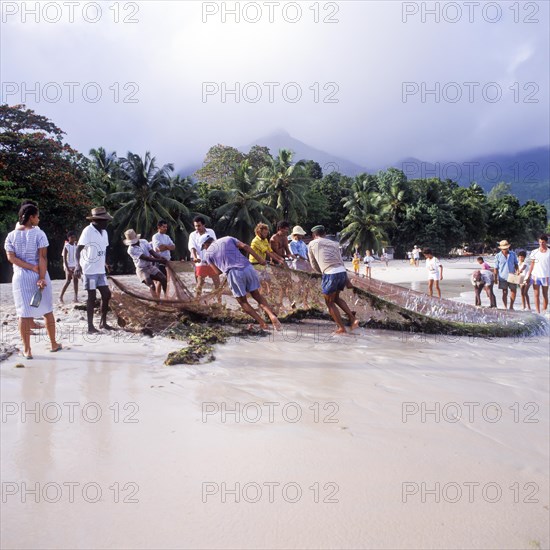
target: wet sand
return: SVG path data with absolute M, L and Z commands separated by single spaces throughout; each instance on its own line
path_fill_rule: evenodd
M 548 336 L 513 339 L 473 339 L 360 329 L 352 336 L 330 337 L 331 324 L 313 321 L 285 328 L 284 333 L 257 340 L 234 340 L 216 349 L 216 361 L 206 365 L 166 367 L 161 364 L 166 354 L 181 345 L 163 338 L 132 338 L 121 332 L 103 335 L 94 343 L 82 335 L 82 313 L 56 308 L 56 316 L 77 329 L 64 335 L 64 351 L 49 355 L 44 342 L 33 344 L 36 358 L 17 369 L 17 356 L 0 363 L 2 410 L 2 548 L 548 548 L 549 467 Z M 407 284 L 424 279 L 424 270 L 390 265 L 381 278 Z M 458 284 L 472 272 L 468 264 L 448 266 L 448 283 Z M 9 285 L 1 285 L 2 315 L 6 315 Z M 15 342 L 10 320 L 2 336 Z

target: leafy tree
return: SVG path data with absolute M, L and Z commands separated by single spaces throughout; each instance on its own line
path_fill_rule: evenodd
M 310 179 L 315 180 L 320 180 L 323 178 L 323 174 L 321 166 L 316 161 L 310 160 L 305 163 L 305 170 L 306 174 Z
M 224 183 L 229 179 L 234 176 L 236 168 L 241 162 L 245 160 L 245 155 L 233 147 L 219 144 L 210 148 L 203 163 L 203 167 L 195 172 L 195 176 L 198 180 L 211 185 L 219 185 Z
M 342 228 L 344 219 L 347 213 L 344 204 L 351 191 L 353 179 L 336 172 L 332 172 L 324 176 L 322 180 L 314 180 L 310 186 L 310 191 L 315 194 L 325 197 L 328 205 L 328 212 L 322 216 L 324 210 L 320 210 L 320 216 L 313 222 L 313 216 L 308 212 L 307 218 L 315 225 L 320 224 L 324 225 L 328 233 L 338 233 Z
M 219 196 L 223 203 L 215 212 L 215 216 L 218 220 L 216 228 L 221 234 L 233 236 L 244 242 L 249 243 L 254 236 L 254 228 L 258 222 L 269 223 L 266 213 L 272 217 L 276 214 L 274 210 L 262 202 L 268 194 L 260 189 L 254 171 L 248 161 L 244 161 L 238 166 L 234 176 L 229 183 L 226 189 L 213 192 L 214 196 Z
M 102 205 L 111 210 L 115 205 L 109 204 L 106 200 L 108 196 L 117 191 L 120 180 L 120 169 L 116 152 L 107 153 L 102 146 L 97 149 L 93 148 L 89 151 L 90 159 L 88 163 L 88 181 L 90 188 L 90 196 L 94 205 Z
M 461 187 L 457 188 L 452 191 L 452 196 L 453 212 L 454 216 L 464 229 L 464 239 L 466 243 L 471 243 L 482 242 L 486 234 L 488 209 L 486 196 L 482 188 L 477 183 L 473 183 L 467 188 Z
M 36 201 L 41 211 L 41 227 L 46 233 L 50 242 L 48 252 L 51 275 L 61 274 L 61 254 L 66 232 L 71 229 L 77 229 L 85 223 L 85 216 L 89 211 L 91 203 L 87 193 L 84 157 L 63 141 L 65 133 L 46 117 L 37 114 L 23 105 L 10 106 L 0 105 L 0 181 L 12 182 L 15 187 L 3 186 L 5 190 L 4 200 L 14 207 L 13 199 L 20 197 Z M 3 210 L 0 218 L 9 229 L 13 220 L 13 212 L 7 212 Z M 6 280 L 10 270 L 5 267 L 2 271 L 2 280 Z M 0 235 L 2 242 L 6 235 Z
M 297 223 L 299 219 L 304 217 L 306 213 L 306 207 L 304 195 L 310 181 L 305 172 L 305 166 L 303 161 L 292 164 L 292 151 L 285 149 L 280 149 L 278 157 L 270 159 L 270 164 L 259 171 L 258 175 L 262 190 L 266 192 L 266 204 L 275 209 L 280 219 L 288 220 L 292 224 Z
M 382 249 L 383 241 L 387 241 L 387 230 L 392 223 L 386 220 L 389 213 L 389 206 L 382 193 L 371 189 L 371 180 L 364 176 L 358 176 L 353 183 L 350 196 L 344 206 L 349 211 L 344 220 L 345 227 L 341 233 L 341 240 L 347 251 L 357 248 L 362 251 L 369 249 L 377 251 Z
M 521 218 L 519 216 L 520 205 L 519 201 L 515 196 L 509 195 L 505 195 L 489 202 L 488 224 L 486 241 L 492 246 L 495 246 L 498 241 L 505 239 L 509 241 L 514 246 L 523 240 L 523 236 L 524 232 Z
M 533 200 L 529 200 L 518 209 L 518 216 L 522 223 L 523 229 L 523 237 L 524 241 L 528 242 L 537 240 L 539 235 L 545 231 L 547 220 L 547 212 L 545 206 Z
M 264 146 L 255 145 L 250 149 L 249 154 L 245 155 L 245 160 L 248 160 L 249 165 L 252 172 L 257 173 L 260 169 L 269 165 L 271 161 L 271 156 L 269 148 Z
M 114 214 L 115 238 L 120 238 L 121 233 L 129 228 L 133 228 L 144 236 L 151 236 L 156 230 L 156 225 L 159 219 L 165 219 L 169 224 L 172 231 L 179 230 L 187 234 L 185 223 L 191 225 L 192 214 L 189 208 L 182 202 L 189 191 L 188 187 L 182 185 L 180 179 L 173 179 L 169 176 L 173 170 L 173 165 L 167 164 L 159 168 L 156 164 L 156 160 L 148 151 L 143 158 L 138 155 L 129 152 L 127 157 L 120 159 L 121 181 L 121 190 L 108 196 L 108 200 L 115 202 L 120 205 Z
M 487 198 L 489 202 L 494 202 L 506 196 L 511 195 L 511 184 L 503 182 L 499 182 L 501 183 L 495 184 L 488 194 Z

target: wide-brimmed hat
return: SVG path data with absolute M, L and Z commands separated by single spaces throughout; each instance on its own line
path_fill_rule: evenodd
M 125 231 L 124 236 L 126 237 L 123 242 L 124 244 L 129 246 L 130 245 L 136 244 L 140 240 L 141 234 L 136 234 L 136 232 L 132 229 L 128 229 L 130 230 Z
M 96 207 L 98 208 L 93 208 L 91 212 L 91 215 L 86 217 L 86 219 L 91 220 L 106 220 L 110 221 L 114 218 L 106 211 L 105 207 Z
M 509 244 L 507 240 L 501 240 L 498 248 L 502 250 L 503 249 L 509 249 L 511 245 Z
M 199 242 L 198 243 L 200 248 L 202 249 L 203 245 L 209 241 L 210 240 L 214 240 L 214 239 L 210 234 L 206 233 L 199 238 Z
M 291 235 L 295 235 L 295 234 L 304 236 L 307 234 L 301 226 L 295 226 L 292 230 L 292 231 Z

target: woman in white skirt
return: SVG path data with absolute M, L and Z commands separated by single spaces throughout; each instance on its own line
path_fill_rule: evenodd
M 61 344 L 57 343 L 55 335 L 55 320 L 52 313 L 53 309 L 52 287 L 50 278 L 47 272 L 47 249 L 49 242 L 44 232 L 37 227 L 39 223 L 39 210 L 34 204 L 24 204 L 19 211 L 19 223 L 16 229 L 7 235 L 5 246 L 8 259 L 13 265 L 14 273 L 12 283 L 13 295 L 19 322 L 19 328 L 24 347 L 23 356 L 28 359 L 32 359 L 30 340 L 30 332 L 34 317 L 44 316 L 46 323 L 46 330 L 51 343 L 51 351 L 56 352 L 63 348 Z M 38 307 L 34 307 L 29 304 L 38 287 L 42 290 L 42 297 Z

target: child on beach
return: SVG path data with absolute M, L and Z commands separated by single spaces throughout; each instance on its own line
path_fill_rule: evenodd
M 527 276 L 529 269 L 530 265 L 526 259 L 527 256 L 526 251 L 518 251 L 518 273 L 522 278 L 522 282 L 520 282 L 520 289 L 522 301 L 522 309 L 525 310 L 527 309 L 531 311 L 529 295 L 528 294 L 530 286 L 530 280 Z
M 360 262 L 360 255 L 356 252 L 353 257 L 352 262 L 353 269 L 355 274 L 359 274 Z
M 491 272 L 493 268 L 486 262 L 485 262 L 483 256 L 482 258 L 481 256 L 477 258 L 477 261 L 480 266 L 479 270 L 491 270 Z
M 366 278 L 372 278 L 372 270 L 371 265 L 374 261 L 374 257 L 372 255 L 370 250 L 367 250 L 365 255 L 364 262 L 366 266 L 365 272 Z
M 66 281 L 61 291 L 60 298 L 60 302 L 64 303 L 63 297 L 65 292 L 73 280 L 74 292 L 74 302 L 78 302 L 78 278 L 74 274 L 76 266 L 76 259 L 77 239 L 76 232 L 70 230 L 67 234 L 67 238 L 62 253 L 63 265 L 66 276 Z
M 435 256 L 434 257 L 431 248 L 424 248 L 423 253 L 426 258 L 426 268 L 428 271 L 428 292 L 430 297 L 433 296 L 433 288 L 435 282 L 435 287 L 439 298 L 441 298 L 441 292 L 439 284 L 439 281 L 443 280 L 443 267 Z

